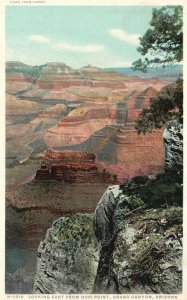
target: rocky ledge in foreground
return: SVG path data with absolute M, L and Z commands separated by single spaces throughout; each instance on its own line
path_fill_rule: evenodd
M 104 194 L 97 207 L 94 220 L 95 233 L 102 246 L 97 274 L 93 290 L 94 293 L 118 293 L 122 294 L 141 293 L 156 293 L 175 294 L 182 292 L 182 268 L 181 264 L 182 256 L 182 208 L 173 206 L 166 208 L 155 208 L 146 209 L 140 198 L 134 195 L 130 196 L 125 195 L 119 186 L 111 186 Z
M 66 217 L 63 217 L 54 222 L 51 228 L 47 232 L 45 240 L 40 243 L 38 251 L 37 272 L 34 285 L 34 293 L 40 294 L 50 294 L 59 293 L 63 294 L 76 293 L 91 293 L 96 275 L 99 257 L 98 244 L 94 235 L 93 228 L 93 215 L 85 214 L 77 214 Z
M 85 214 L 76 214 L 58 219 L 47 232 L 45 240 L 41 242 L 38 251 L 37 273 L 35 278 L 34 293 L 51 294 L 59 293 L 64 294 L 78 293 L 111 294 L 129 294 L 133 293 L 144 294 L 151 293 L 176 294 L 182 292 L 182 208 L 178 206 L 172 206 L 164 208 L 146 208 L 141 199 L 137 196 L 126 196 L 120 186 L 116 185 L 108 188 L 101 199 L 97 207 L 94 217 L 94 228 L 99 244 L 96 240 L 93 229 L 93 215 Z

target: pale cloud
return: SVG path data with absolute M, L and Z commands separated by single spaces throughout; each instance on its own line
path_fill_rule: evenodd
M 115 38 L 126 42 L 130 44 L 138 45 L 139 43 L 139 39 L 140 35 L 138 34 L 130 34 L 124 30 L 119 29 L 115 28 L 117 29 L 110 29 L 109 32 L 110 35 Z
M 29 40 L 37 43 L 41 43 L 44 44 L 45 43 L 49 43 L 49 38 L 45 37 L 47 36 L 39 35 L 30 35 L 29 38 Z
M 55 45 L 55 48 L 61 50 L 65 50 L 73 52 L 78 52 L 89 53 L 93 52 L 94 53 L 102 52 L 104 50 L 104 46 L 99 44 L 90 44 L 81 46 L 77 45 L 73 45 L 68 43 L 59 43 Z

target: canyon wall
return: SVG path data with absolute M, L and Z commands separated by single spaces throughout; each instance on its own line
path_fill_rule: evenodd
M 106 126 L 111 125 L 116 123 L 117 113 L 117 106 L 114 104 L 100 104 L 91 103 L 87 104 L 83 104 L 79 107 L 70 113 L 67 117 L 62 119 L 57 125 L 52 128 L 50 128 L 45 136 L 45 140 L 47 144 L 51 147 L 63 146 L 79 144 L 87 140 L 93 133 Z
M 46 148 L 72 149 L 82 151 L 93 152 L 100 167 L 117 176 L 120 181 L 128 178 L 139 173 L 152 174 L 160 170 L 163 163 L 162 133 L 154 131 L 146 136 L 139 135 L 133 130 L 134 123 L 137 119 L 142 109 L 149 106 L 151 98 L 156 96 L 161 88 L 167 83 L 154 78 L 143 79 L 138 77 L 131 77 L 113 72 L 109 72 L 92 66 L 88 66 L 75 70 L 63 63 L 48 63 L 42 66 L 33 68 L 18 62 L 9 62 L 7 65 L 7 84 L 12 83 L 18 84 L 27 83 L 29 87 L 15 95 L 23 103 L 22 108 L 28 99 L 32 105 L 37 102 L 41 109 L 36 116 L 31 116 L 23 121 L 17 118 L 15 124 L 11 124 L 7 130 L 10 140 L 20 132 L 24 132 L 25 136 L 21 145 L 25 143 L 27 158 L 30 152 L 34 155 L 40 152 L 42 153 Z M 12 149 L 18 147 L 16 140 L 15 145 Z M 12 108 L 16 101 L 12 100 Z M 11 152 L 11 157 L 17 157 Z M 102 167 L 104 162 L 107 167 Z M 108 128 L 106 134 L 104 128 Z M 42 105 L 48 108 L 43 109 Z

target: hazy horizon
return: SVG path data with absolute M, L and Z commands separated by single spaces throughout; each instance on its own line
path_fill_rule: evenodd
M 70 65 L 63 61 L 48 61 L 44 63 L 40 64 L 33 65 L 22 62 L 24 61 L 16 60 L 8 60 L 4 63 L 20 63 L 29 66 L 33 67 L 37 67 L 49 64 L 63 64 L 73 69 L 80 69 L 86 67 L 91 67 L 101 69 L 131 69 L 131 66 L 117 66 L 109 67 L 111 66 L 100 67 L 97 65 L 90 65 L 92 64 L 83 65 L 78 68 L 74 68 Z M 165 69 L 172 67 L 176 67 L 178 66 L 183 67 L 183 63 L 174 63 L 176 64 L 171 64 L 166 66 L 163 68 L 163 66 L 153 67 L 148 67 L 148 71 L 150 69 Z M 136 70 L 135 72 L 137 72 Z M 141 72 L 140 70 L 139 72 Z

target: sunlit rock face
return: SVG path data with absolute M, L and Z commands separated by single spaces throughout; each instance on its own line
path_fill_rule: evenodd
M 164 132 L 164 137 L 165 157 L 165 163 L 166 167 L 171 168 L 175 167 L 176 168 L 180 170 L 183 168 L 183 125 L 182 120 L 176 120 L 172 121 L 166 128 Z
M 46 143 L 51 147 L 64 146 L 68 146 L 72 145 L 79 144 L 85 141 L 95 132 L 99 130 L 108 125 L 115 125 L 117 116 L 117 105 L 109 103 L 108 104 L 100 103 L 99 104 L 95 103 L 84 103 L 80 107 L 69 113 L 69 115 L 61 120 L 58 124 L 48 130 L 47 134 L 45 136 Z

